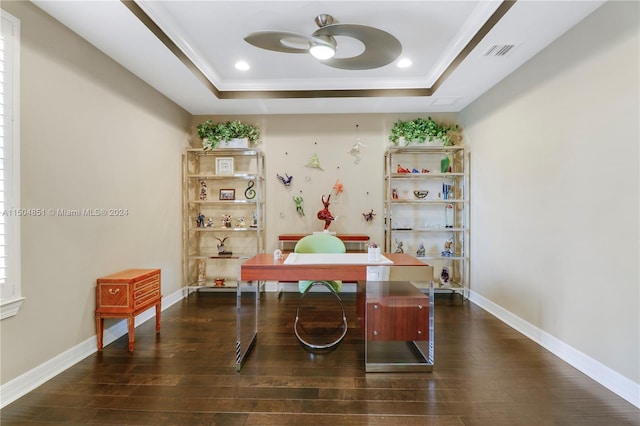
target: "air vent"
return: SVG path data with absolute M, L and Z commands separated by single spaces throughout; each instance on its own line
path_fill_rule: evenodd
M 488 56 L 499 57 L 506 56 L 515 46 L 516 45 L 508 44 L 504 44 L 502 45 L 494 45 L 489 48 L 485 53 L 484 56 Z

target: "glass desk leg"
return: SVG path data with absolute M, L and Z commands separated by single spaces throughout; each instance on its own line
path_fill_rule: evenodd
M 257 338 L 258 315 L 259 305 L 259 293 L 260 283 L 257 281 L 242 281 L 240 273 L 238 274 L 236 320 L 237 336 L 235 352 L 236 352 L 236 371 L 240 371 L 242 366 Z

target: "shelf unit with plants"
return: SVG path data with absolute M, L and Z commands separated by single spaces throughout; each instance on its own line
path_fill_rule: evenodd
M 210 150 L 198 149 L 187 149 L 183 157 L 183 277 L 187 295 L 192 291 L 207 289 L 213 291 L 236 291 L 239 266 L 241 262 L 263 251 L 265 246 L 264 155 L 258 148 L 219 148 Z
M 415 256 L 434 267 L 434 286 L 436 290 L 454 291 L 460 293 L 464 298 L 468 298 L 468 246 L 469 242 L 468 213 L 468 198 L 466 190 L 468 181 L 468 160 L 463 146 L 437 146 L 416 145 L 412 146 L 390 147 L 385 154 L 385 252 L 404 252 Z

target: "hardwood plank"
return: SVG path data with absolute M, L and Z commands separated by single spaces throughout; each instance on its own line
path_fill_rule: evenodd
M 350 327 L 344 340 L 333 351 L 312 353 L 298 343 L 292 331 L 294 315 L 299 295 L 290 293 L 278 299 L 272 294 L 261 294 L 260 335 L 241 372 L 235 372 L 235 294 L 194 294 L 163 312 L 161 333 L 156 335 L 153 320 L 141 325 L 136 331 L 135 352 L 128 352 L 128 339 L 124 336 L 1 410 L 0 421 L 2 425 L 288 425 L 434 425 L 439 426 L 484 425 L 640 425 L 639 410 L 474 305 L 459 298 L 445 296 L 437 298 L 435 310 L 435 365 L 432 373 L 365 373 L 362 331 L 357 327 L 355 295 L 342 294 Z M 318 313 L 333 302 L 314 299 Z

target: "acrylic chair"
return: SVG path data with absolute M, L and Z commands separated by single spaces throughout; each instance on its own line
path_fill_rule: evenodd
M 345 310 L 340 297 L 338 294 L 342 288 L 342 282 L 333 280 L 317 280 L 315 281 L 299 281 L 299 290 L 301 295 L 296 312 L 294 327 L 294 331 L 297 338 L 305 347 L 312 349 L 329 349 L 335 346 L 345 337 L 347 330 L 347 322 Z M 301 308 L 303 308 L 303 302 L 306 296 L 314 286 L 325 286 L 337 300 L 341 310 L 342 322 L 342 332 L 338 338 L 330 342 L 322 344 L 311 343 L 302 337 L 299 329 Z M 346 249 L 344 243 L 338 238 L 330 234 L 312 234 L 304 237 L 298 241 L 294 249 L 294 253 L 345 253 Z

